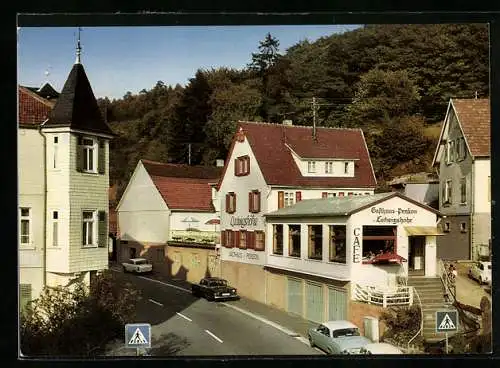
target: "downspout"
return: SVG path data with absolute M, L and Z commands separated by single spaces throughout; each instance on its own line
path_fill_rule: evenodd
M 47 156 L 46 158 L 47 150 L 47 139 L 45 135 L 41 130 L 43 126 L 47 120 L 46 120 L 38 127 L 38 131 L 43 139 L 43 156 L 44 178 L 44 206 L 43 211 L 44 215 L 43 226 L 43 287 L 47 286 L 47 255 L 46 251 L 47 223 L 47 196 L 48 192 L 47 187 Z

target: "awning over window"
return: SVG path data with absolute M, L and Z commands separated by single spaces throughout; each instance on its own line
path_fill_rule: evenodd
M 405 226 L 405 230 L 408 236 L 417 236 L 415 235 L 424 236 L 437 236 L 444 235 L 444 233 L 439 229 L 435 226 Z

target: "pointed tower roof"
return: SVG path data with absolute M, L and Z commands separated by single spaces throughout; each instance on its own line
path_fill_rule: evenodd
M 50 114 L 48 120 L 43 127 L 67 127 L 84 131 L 104 134 L 115 136 L 111 129 L 104 121 L 83 66 L 80 62 L 80 42 L 78 39 L 77 52 L 77 58 L 53 109 Z

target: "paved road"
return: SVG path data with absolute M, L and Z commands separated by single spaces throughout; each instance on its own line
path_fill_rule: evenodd
M 322 354 L 303 342 L 271 326 L 220 303 L 209 302 L 204 299 L 199 299 L 192 296 L 189 290 L 184 290 L 172 286 L 168 286 L 164 283 L 151 280 L 146 277 L 120 273 L 116 272 L 119 282 L 130 282 L 142 291 L 142 299 L 137 309 L 137 318 L 134 322 L 150 323 L 152 327 L 152 355 L 178 355 L 182 356 L 225 355 L 317 355 Z

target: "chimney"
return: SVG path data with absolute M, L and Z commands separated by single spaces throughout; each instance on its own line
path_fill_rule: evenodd
M 223 167 L 224 165 L 224 160 L 222 159 L 217 159 L 216 162 L 216 167 Z
M 292 120 L 283 120 L 283 123 L 281 124 L 288 126 L 292 126 L 293 124 Z

